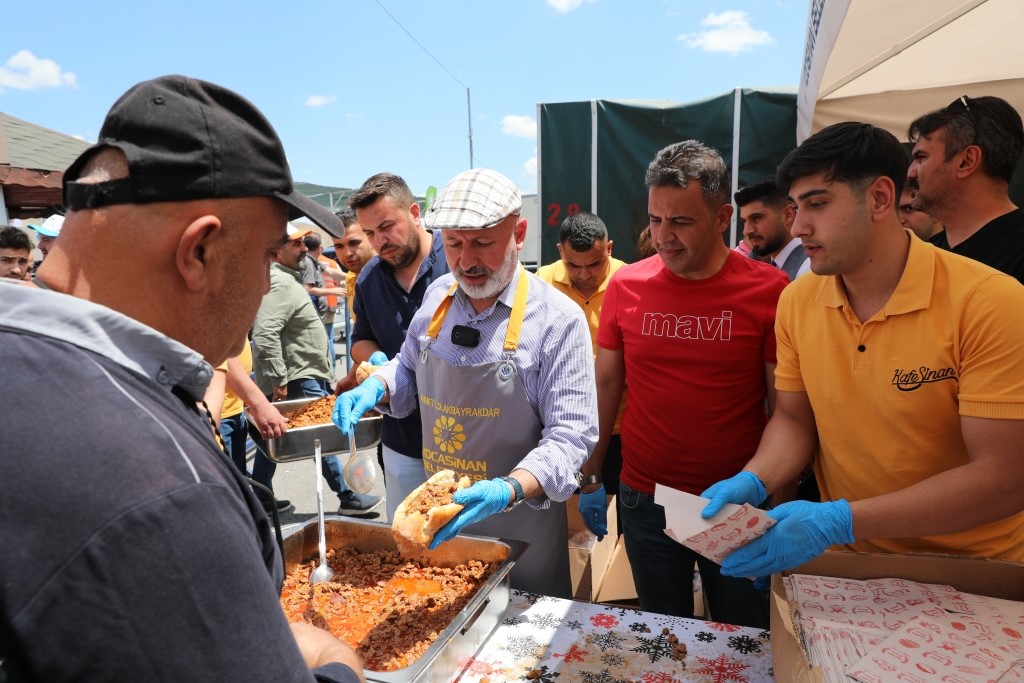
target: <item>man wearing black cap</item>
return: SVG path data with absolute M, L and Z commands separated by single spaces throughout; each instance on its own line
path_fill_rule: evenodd
M 333 215 L 295 191 L 281 142 L 254 105 L 217 85 L 172 75 L 136 85 L 112 106 L 97 141 L 65 173 L 64 200 L 68 213 L 62 232 L 36 276 L 37 287 L 11 284 L 0 296 L 0 361 L 20 398 L 4 410 L 5 453 L 0 489 L 0 533 L 6 548 L 0 555 L 0 680 L 314 680 L 356 681 L 359 662 L 350 648 L 318 628 L 286 624 L 280 605 L 281 561 L 269 523 L 255 495 L 215 442 L 207 414 L 196 409 L 216 365 L 239 352 L 268 282 L 270 255 L 283 243 L 288 215 L 306 215 L 331 233 L 340 232 Z M 127 241 L 137 245 L 131 260 L 120 256 Z
M 511 585 L 516 589 L 558 597 L 570 597 L 565 502 L 577 489 L 577 473 L 597 440 L 597 411 L 592 348 L 587 324 L 581 308 L 548 284 L 524 270 L 517 260 L 528 225 L 520 216 L 521 196 L 515 185 L 503 175 L 487 169 L 475 169 L 459 174 L 444 187 L 423 218 L 427 229 L 440 229 L 450 273 L 438 279 L 429 289 L 397 357 L 336 402 L 333 419 L 345 433 L 375 403 L 385 413 L 401 417 L 420 407 L 424 470 L 427 476 L 446 468 L 475 482 L 454 496 L 464 509 L 434 536 L 432 548 L 462 532 L 528 541 L 530 546 L 511 572 Z

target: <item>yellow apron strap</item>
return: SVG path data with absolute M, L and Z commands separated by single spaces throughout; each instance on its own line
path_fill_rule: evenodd
M 528 292 L 528 276 L 524 268 L 520 265 L 520 274 L 514 298 L 511 314 L 504 344 L 504 350 L 513 352 L 517 349 L 524 319 Z M 445 297 L 433 314 L 427 330 L 427 338 L 436 340 L 453 300 L 453 294 L 458 286 L 457 282 L 452 284 Z
M 447 293 L 445 298 L 434 312 L 427 330 L 427 337 L 431 339 L 436 339 L 445 318 L 451 306 L 453 299 L 453 294 L 459 285 L 455 281 L 451 286 Z
M 504 346 L 504 350 L 508 352 L 516 351 L 525 315 L 528 291 L 528 274 L 520 264 L 520 275 L 515 294 Z

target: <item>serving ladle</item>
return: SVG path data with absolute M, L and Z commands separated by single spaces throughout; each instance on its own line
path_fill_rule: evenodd
M 334 577 L 334 573 L 328 564 L 326 558 L 326 545 L 324 515 L 323 484 L 321 472 L 322 455 L 321 450 L 321 443 L 319 439 L 314 439 L 314 445 L 318 522 L 319 544 L 319 554 L 320 564 L 312 572 L 310 578 L 311 583 L 316 584 L 329 581 Z
M 349 429 L 348 438 L 350 456 L 343 469 L 342 475 L 345 482 L 352 491 L 359 494 L 367 494 L 372 490 L 377 478 L 377 466 L 376 459 L 367 451 L 357 452 L 355 436 L 355 424 Z

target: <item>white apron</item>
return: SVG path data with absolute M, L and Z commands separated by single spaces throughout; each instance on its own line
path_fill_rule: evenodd
M 423 433 L 423 462 L 427 477 L 442 469 L 450 469 L 475 481 L 507 475 L 541 440 L 542 425 L 531 406 L 513 360 L 525 314 L 528 285 L 528 276 L 523 271 L 519 279 L 504 344 L 502 359 L 496 362 L 465 366 L 452 365 L 430 352 L 430 347 L 445 327 L 444 322 L 454 297 L 455 283 L 433 315 L 416 371 Z M 511 588 L 529 592 L 564 598 L 572 598 L 567 547 L 567 521 L 564 503 L 552 502 L 547 509 L 534 509 L 523 503 L 510 512 L 499 513 L 466 528 L 465 533 L 526 541 L 530 546 L 511 571 Z

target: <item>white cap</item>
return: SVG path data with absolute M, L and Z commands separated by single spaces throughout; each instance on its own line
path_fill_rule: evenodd
M 29 224 L 29 226 L 42 236 L 47 237 L 57 237 L 60 233 L 64 220 L 64 216 L 58 215 L 54 215 L 47 218 L 41 225 Z
M 520 192 L 514 183 L 502 174 L 489 169 L 472 169 L 458 174 L 445 185 L 424 215 L 422 224 L 429 229 L 479 229 L 493 227 L 511 214 L 519 214 L 522 204 Z

